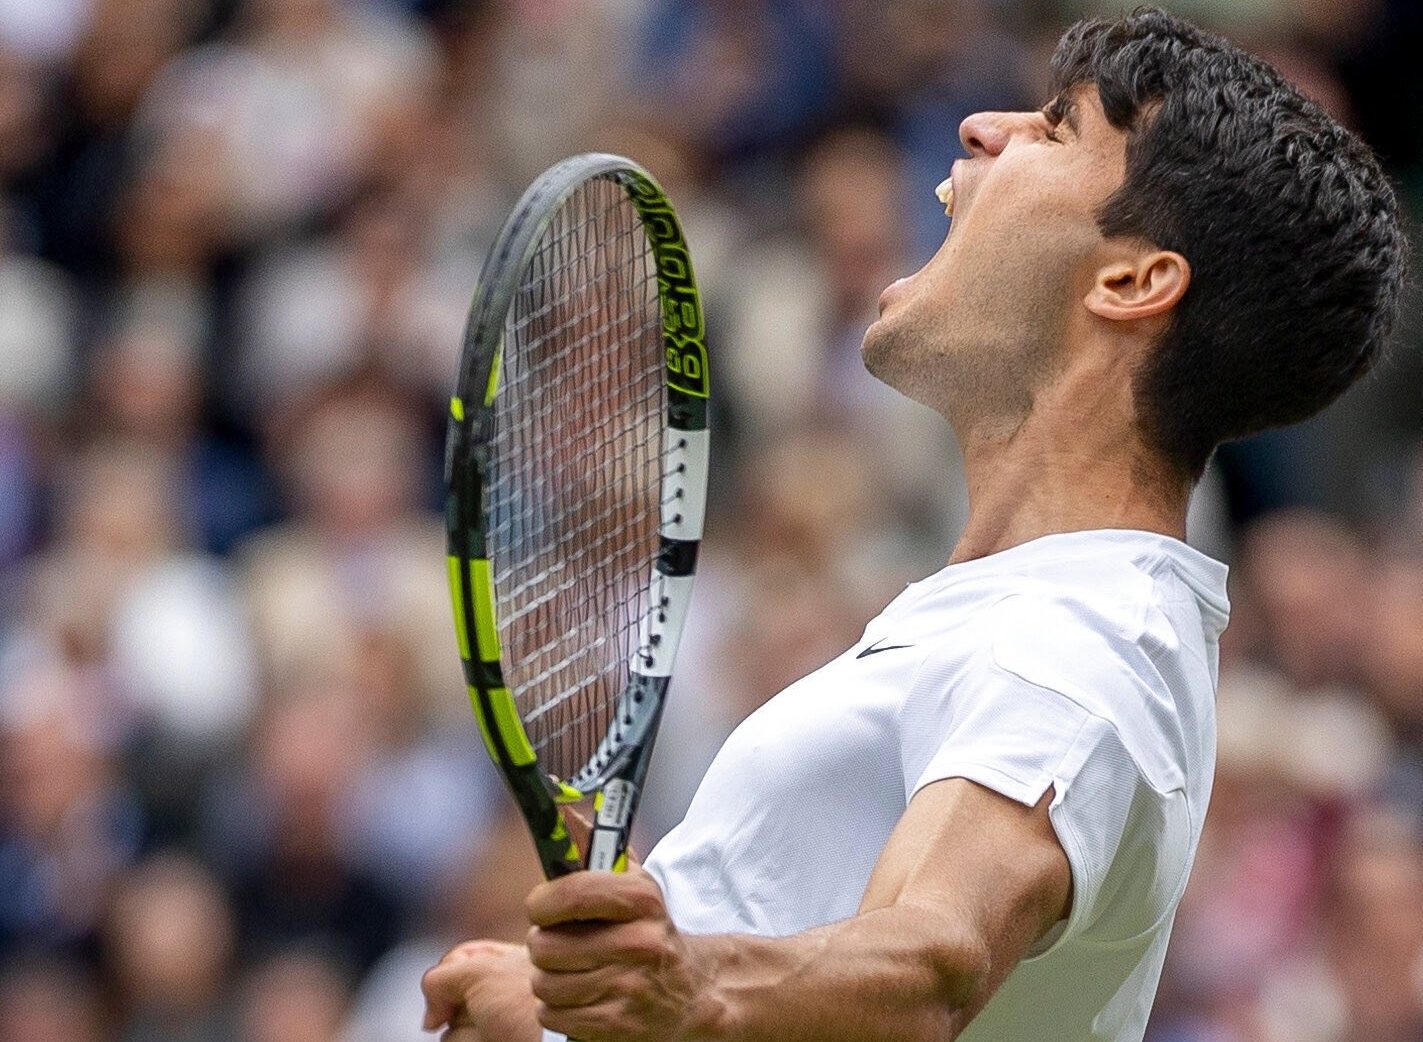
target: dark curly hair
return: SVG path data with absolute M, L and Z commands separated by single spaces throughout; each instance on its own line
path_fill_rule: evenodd
M 1104 235 L 1137 237 L 1182 254 L 1192 266 L 1193 280 L 1156 352 L 1135 377 L 1134 392 L 1143 429 L 1151 446 L 1183 477 L 1198 479 L 1218 443 L 1305 419 L 1325 407 L 1372 367 L 1396 320 L 1407 250 L 1392 189 L 1369 148 L 1261 60 L 1158 9 L 1142 8 L 1120 21 L 1081 21 L 1064 35 L 1051 62 L 1059 110 L 1065 95 L 1075 87 L 1095 83 L 1109 123 L 1128 133 L 1124 183 L 1097 214 Z

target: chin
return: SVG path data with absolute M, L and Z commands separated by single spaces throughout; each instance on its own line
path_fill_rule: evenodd
M 872 323 L 865 332 L 861 346 L 861 356 L 866 368 L 871 374 L 881 378 L 882 365 L 886 356 L 885 319 L 881 317 Z
M 903 391 L 901 378 L 905 367 L 905 338 L 888 316 L 884 316 L 870 325 L 862 339 L 861 356 L 866 369 L 872 376 L 891 387 Z

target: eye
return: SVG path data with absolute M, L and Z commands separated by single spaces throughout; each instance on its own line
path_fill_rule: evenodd
M 1064 139 L 1060 131 L 1062 124 L 1067 121 L 1069 106 L 1060 95 L 1042 109 L 1040 113 L 1045 122 L 1044 137 L 1049 141 L 1060 144 L 1064 143 Z M 1069 122 L 1069 129 L 1073 126 Z

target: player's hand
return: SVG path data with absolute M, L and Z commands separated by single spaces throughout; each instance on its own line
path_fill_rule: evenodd
M 705 1015 L 711 988 L 704 972 L 700 972 L 694 946 L 671 924 L 658 883 L 644 870 L 634 864 L 626 873 L 580 872 L 537 886 L 529 895 L 527 907 L 532 925 L 527 948 L 534 970 L 531 987 L 538 1000 L 537 1015 L 543 1026 L 583 1042 L 671 1042 L 690 1037 Z
M 532 968 L 525 947 L 489 941 L 470 941 L 452 948 L 421 980 L 426 1003 L 423 1028 L 432 1031 L 448 1026 L 443 1042 L 541 1042 L 542 1033 L 537 1021 L 537 1004 L 531 989 Z

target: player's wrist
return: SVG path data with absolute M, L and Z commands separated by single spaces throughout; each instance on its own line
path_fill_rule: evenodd
M 724 967 L 734 953 L 731 948 L 732 938 L 723 936 L 684 936 L 688 962 L 694 967 L 699 983 L 688 1004 L 684 1030 L 678 1042 L 734 1042 L 742 1037 L 737 1029 L 736 1007 L 724 985 Z

